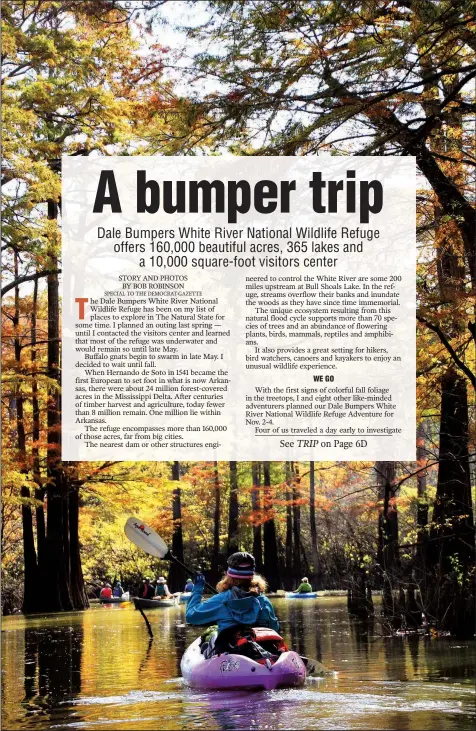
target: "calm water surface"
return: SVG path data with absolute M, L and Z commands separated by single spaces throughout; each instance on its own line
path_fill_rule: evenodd
M 319 679 L 309 679 L 302 689 L 252 693 L 236 692 L 204 692 L 189 690 L 180 678 L 179 663 L 184 650 L 200 631 L 184 624 L 184 606 L 148 612 L 156 638 L 150 643 L 141 615 L 129 606 L 96 606 L 86 612 L 30 618 L 12 617 L 3 620 L 2 643 L 3 728 L 12 731 L 19 729 L 120 729 L 131 730 L 174 729 L 385 729 L 437 731 L 441 729 L 474 729 L 476 722 L 474 678 L 476 643 L 448 639 L 378 637 L 377 628 L 349 621 L 344 599 L 324 598 L 315 602 L 274 600 L 285 638 L 298 652 L 316 658 L 338 674 Z

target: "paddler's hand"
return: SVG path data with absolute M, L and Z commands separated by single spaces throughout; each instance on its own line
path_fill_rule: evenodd
M 202 573 L 198 573 L 195 578 L 194 586 L 194 590 L 197 590 L 197 592 L 203 593 L 205 586 L 205 577 Z

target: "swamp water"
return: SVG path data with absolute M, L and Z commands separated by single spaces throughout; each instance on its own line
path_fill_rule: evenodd
M 443 638 L 409 637 L 387 638 L 379 636 L 377 623 L 369 625 L 349 620 L 345 599 L 332 597 L 313 600 L 273 600 L 287 643 L 302 654 L 317 659 L 338 674 L 309 679 L 303 688 L 268 692 L 203 692 L 187 688 L 180 677 L 179 662 L 187 646 L 201 631 L 185 625 L 185 606 L 148 611 L 155 637 L 150 643 L 142 616 L 130 606 L 96 605 L 84 612 L 26 618 L 21 615 L 2 619 L 2 728 L 8 730 L 81 729 L 141 730 L 234 729 L 364 729 L 436 731 L 443 729 L 472 729 L 476 725 L 475 686 L 476 642 Z

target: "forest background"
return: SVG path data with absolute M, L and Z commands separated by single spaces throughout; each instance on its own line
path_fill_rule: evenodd
M 135 513 L 160 532 L 177 556 L 217 581 L 230 551 L 252 550 L 272 590 L 293 588 L 306 573 L 316 589 L 348 589 L 350 611 L 364 617 L 373 612 L 371 589 L 383 590 L 383 613 L 390 629 L 415 629 L 423 625 L 461 635 L 474 633 L 474 554 L 476 278 L 475 158 L 476 8 L 469 0 L 372 0 L 337 2 L 282 0 L 188 2 L 97 0 L 10 0 L 2 3 L 3 164 L 2 413 L 3 488 L 2 499 L 3 613 L 57 611 L 86 608 L 93 589 L 103 581 L 120 579 L 126 588 L 135 586 L 142 576 L 165 574 L 170 567 L 138 553 L 122 534 L 125 518 Z M 61 461 L 61 327 L 59 285 L 61 274 L 61 155 L 216 155 L 230 153 L 240 155 L 284 155 L 413 155 L 418 167 L 417 356 L 416 370 L 418 417 L 415 427 L 415 463 L 294 462 L 66 463 Z M 186 575 L 172 564 L 167 579 L 172 590 L 182 589 Z

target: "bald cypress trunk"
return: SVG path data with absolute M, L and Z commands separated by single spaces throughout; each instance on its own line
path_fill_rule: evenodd
M 286 483 L 286 527 L 285 550 L 285 588 L 290 591 L 293 587 L 293 519 L 292 496 L 292 477 L 291 462 L 286 461 L 285 465 Z
M 74 608 L 70 588 L 70 567 L 69 544 L 65 539 L 69 506 L 68 482 L 61 463 L 60 371 L 59 320 L 59 289 L 58 274 L 50 273 L 47 278 L 48 320 L 48 339 L 47 370 L 51 385 L 48 390 L 47 419 L 48 446 L 47 451 L 47 476 L 48 480 L 47 499 L 47 523 L 44 558 L 40 570 L 41 577 L 44 587 L 38 610 L 55 611 L 70 610 Z M 48 250 L 50 269 L 55 270 L 58 265 L 57 254 L 53 243 Z M 58 204 L 50 199 L 47 204 L 49 220 L 56 220 L 58 215 Z
M 313 574 L 315 589 L 319 589 L 321 580 L 320 575 L 320 569 L 318 549 L 318 543 L 316 517 L 315 497 L 315 465 L 314 461 L 310 461 L 310 491 L 309 495 L 310 513 L 310 527 L 311 539 L 312 561 Z
M 383 613 L 388 619 L 394 629 L 398 629 L 401 624 L 401 618 L 404 608 L 401 604 L 401 592 L 402 588 L 400 570 L 400 562 L 398 550 L 398 512 L 395 500 L 396 494 L 395 481 L 396 471 L 394 462 L 380 461 L 375 464 L 376 477 L 379 488 L 378 552 L 377 559 L 380 566 L 383 592 L 382 607 Z
M 79 535 L 79 507 L 80 501 L 79 490 L 79 486 L 73 485 L 69 491 L 69 526 L 70 544 L 69 548 L 70 552 L 70 581 L 73 603 L 75 609 L 84 609 L 89 607 L 89 602 L 85 588 L 81 561 Z
M 300 521 L 300 493 L 299 489 L 300 485 L 300 480 L 299 465 L 296 463 L 292 463 L 292 494 L 293 504 L 292 508 L 293 524 L 293 578 L 296 580 L 300 580 L 302 575 L 301 552 L 301 538 L 300 534 L 301 530 Z
M 475 622 L 474 581 L 475 558 L 474 525 L 469 462 L 469 424 L 467 382 L 462 375 L 450 364 L 440 377 L 441 393 L 438 478 L 428 543 L 423 556 L 425 562 L 424 607 L 430 621 L 460 637 L 473 637 Z M 469 205 L 465 215 L 455 206 L 448 205 L 446 189 L 435 185 L 429 177 L 437 195 L 434 202 L 435 242 L 437 249 L 437 271 L 440 299 L 449 317 L 454 313 L 453 319 L 446 323 L 446 333 L 449 340 L 461 335 L 468 325 L 466 317 L 460 318 L 461 299 L 469 280 L 476 288 L 476 245 L 474 208 Z M 448 155 L 455 161 L 447 173 L 452 184 L 460 193 L 468 184 L 467 170 L 462 161 L 464 130 L 462 111 L 458 105 L 450 106 L 444 121 L 437 116 L 438 124 L 431 140 L 431 151 Z M 426 88 L 426 104 L 431 104 L 430 114 L 438 108 L 441 92 L 459 97 L 457 70 L 454 74 Z M 448 224 L 448 218 L 457 224 L 458 237 Z M 469 330 L 475 335 L 474 324 L 469 323 Z M 425 55 L 426 63 L 431 63 L 431 55 Z M 439 171 L 433 158 L 433 168 Z M 461 243 L 465 249 L 462 256 Z
M 454 371 L 448 370 L 442 380 L 439 463 L 437 489 L 430 530 L 430 540 L 427 547 L 427 567 L 431 574 L 431 582 L 427 582 L 426 599 L 430 608 L 430 618 L 434 617 L 442 629 L 446 629 L 460 637 L 473 636 L 475 613 L 472 575 L 474 568 L 474 530 L 469 465 L 468 435 L 469 425 L 466 382 Z
M 173 529 L 172 544 L 172 552 L 174 556 L 182 562 L 184 561 L 183 533 L 182 523 L 181 500 L 180 475 L 180 461 L 174 461 L 172 467 L 172 480 L 177 484 L 173 491 L 172 508 Z M 170 567 L 168 578 L 168 585 L 170 590 L 174 592 L 183 590 L 186 578 L 184 570 L 172 560 Z
M 217 582 L 219 577 L 219 565 L 220 543 L 220 531 L 221 505 L 220 503 L 221 499 L 220 480 L 219 475 L 218 462 L 214 461 L 214 515 L 213 538 L 213 544 L 211 564 L 212 581 Z
M 45 492 L 41 472 L 39 449 L 40 429 L 40 411 L 38 393 L 38 382 L 36 377 L 37 369 L 37 320 L 38 298 L 38 280 L 36 279 L 34 284 L 30 330 L 31 351 L 30 355 L 31 363 L 32 387 L 32 446 L 31 450 L 32 458 L 32 469 L 33 479 L 36 485 L 35 492 L 36 510 L 35 508 L 38 564 L 44 563 L 44 559 L 46 532 L 44 506 Z
M 24 483 L 20 488 L 21 502 L 22 530 L 24 565 L 24 583 L 23 612 L 28 613 L 34 611 L 35 601 L 35 596 L 38 590 L 38 571 L 33 529 L 33 520 L 30 488 Z M 16 425 L 16 433 L 18 453 L 19 471 L 25 475 L 25 482 L 28 474 L 26 440 L 24 418 L 24 399 L 19 380 L 15 387 Z M 19 289 L 16 285 L 15 292 L 14 314 L 12 323 L 15 331 L 14 340 L 14 352 L 17 375 L 20 380 L 22 370 L 21 357 L 21 344 L 19 331 L 20 323 Z M 15 266 L 15 278 L 18 279 L 18 256 L 15 252 L 14 262 Z
M 264 461 L 263 466 L 264 502 L 265 520 L 263 527 L 264 559 L 264 574 L 272 591 L 277 591 L 280 587 L 278 550 L 272 502 L 271 486 L 270 465 L 270 461 Z
M 238 551 L 239 547 L 238 519 L 239 515 L 238 500 L 238 486 L 237 461 L 229 461 L 229 475 L 230 485 L 229 504 L 228 527 L 227 551 L 229 555 Z
M 426 462 L 426 458 L 425 435 L 423 423 L 420 422 L 417 429 L 417 460 L 419 471 L 417 478 L 417 509 L 416 513 L 417 533 L 417 544 L 415 562 L 415 577 L 418 585 L 420 586 L 426 582 L 426 554 L 428 539 L 428 520 L 429 516 L 426 487 L 427 487 L 427 479 L 426 470 L 421 470 Z
M 261 467 L 260 462 L 252 462 L 252 490 L 251 495 L 252 509 L 253 513 L 261 516 L 262 507 L 261 492 Z M 257 524 L 253 524 L 253 554 L 255 558 L 257 571 L 261 574 L 263 565 L 262 538 L 262 529 L 261 522 Z

